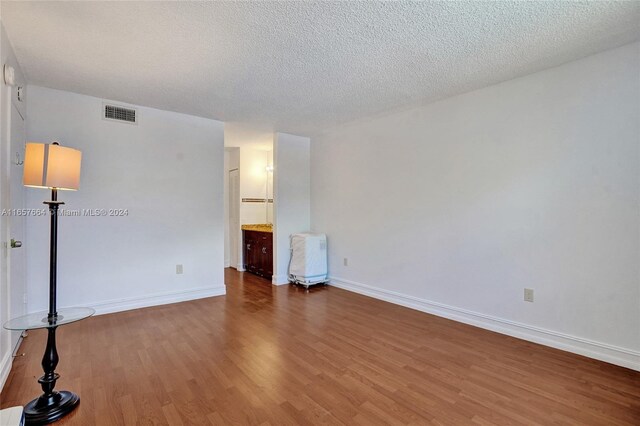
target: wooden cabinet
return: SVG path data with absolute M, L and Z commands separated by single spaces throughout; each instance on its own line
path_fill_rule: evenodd
M 270 232 L 266 232 L 243 230 L 244 267 L 246 271 L 262 276 L 271 280 L 273 273 L 273 234 Z

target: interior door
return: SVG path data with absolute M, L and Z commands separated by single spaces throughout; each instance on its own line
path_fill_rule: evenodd
M 229 192 L 229 232 L 230 266 L 241 269 L 241 259 L 239 259 L 240 241 L 240 214 L 239 210 L 240 206 L 239 195 L 239 169 L 234 169 L 229 171 Z
M 11 108 L 9 176 L 10 184 L 10 206 L 12 214 L 8 217 L 9 239 L 16 241 L 13 245 L 10 240 L 8 247 L 8 261 L 9 317 L 13 318 L 26 314 L 25 253 L 21 245 L 24 237 L 25 217 L 20 210 L 24 209 L 24 188 L 22 184 L 23 172 L 23 167 L 21 163 L 24 159 L 25 147 L 25 124 L 22 116 L 12 102 Z M 13 332 L 11 338 L 11 344 L 14 349 L 20 337 L 20 332 Z

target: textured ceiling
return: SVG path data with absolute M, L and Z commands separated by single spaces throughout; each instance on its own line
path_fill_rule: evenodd
M 0 14 L 29 83 L 222 120 L 250 123 L 292 133 L 311 135 L 328 126 L 468 91 L 553 66 L 640 38 L 640 2 L 581 2 L 555 1 L 533 2 L 300 2 L 77 2 L 2 2 Z

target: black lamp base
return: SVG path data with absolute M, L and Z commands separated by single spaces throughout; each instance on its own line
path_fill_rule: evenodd
M 72 392 L 68 391 L 55 391 L 48 397 L 44 395 L 29 402 L 24 408 L 25 421 L 27 425 L 45 425 L 59 420 L 77 407 L 80 401 L 79 396 Z

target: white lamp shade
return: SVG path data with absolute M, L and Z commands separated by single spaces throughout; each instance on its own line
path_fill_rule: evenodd
M 79 187 L 81 163 L 81 151 L 53 144 L 32 143 L 26 143 L 24 166 L 23 184 L 30 187 L 47 188 L 66 190 L 77 190 Z

